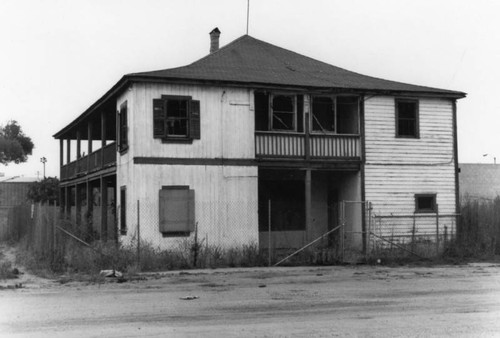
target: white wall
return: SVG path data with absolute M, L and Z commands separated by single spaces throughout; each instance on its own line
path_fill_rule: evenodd
M 455 175 L 453 141 L 453 111 L 451 100 L 446 100 L 423 98 L 419 99 L 419 124 L 420 139 L 396 138 L 395 101 L 393 97 L 372 97 L 365 101 L 366 160 L 365 173 L 365 186 L 366 200 L 372 202 L 374 215 L 412 215 L 415 210 L 415 194 L 428 193 L 437 193 L 437 202 L 440 214 L 446 214 L 455 213 Z M 429 219 L 429 226 L 435 233 L 435 220 Z M 444 221 L 451 227 L 451 218 Z M 408 228 L 412 224 L 406 224 Z
M 134 164 L 133 159 L 137 157 L 210 159 L 219 158 L 254 158 L 254 134 L 253 95 L 251 91 L 244 89 L 219 88 L 196 86 L 136 83 L 118 99 L 117 108 L 126 100 L 128 101 L 129 149 L 124 155 L 118 155 L 117 164 L 118 198 L 120 186 L 127 185 L 127 217 L 128 233 L 120 239 L 125 243 L 135 243 L 137 236 L 137 200 L 140 204 L 140 227 L 141 239 L 163 249 L 172 248 L 186 243 L 186 237 L 163 237 L 159 230 L 159 191 L 162 186 L 175 185 L 186 185 L 195 190 L 195 217 L 198 224 L 198 238 L 206 243 L 225 247 L 238 246 L 247 243 L 258 243 L 257 190 L 257 166 L 220 166 L 195 164 L 191 165 L 141 164 Z M 193 144 L 162 143 L 160 139 L 153 139 L 152 101 L 162 95 L 177 95 L 192 96 L 192 100 L 200 100 L 201 140 L 193 140 Z

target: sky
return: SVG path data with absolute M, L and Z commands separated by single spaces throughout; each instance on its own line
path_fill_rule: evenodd
M 245 34 L 247 26 L 247 0 L 142 0 L 0 0 L 0 124 L 4 125 L 11 120 L 17 120 L 26 135 L 32 138 L 35 148 L 27 163 L 0 166 L 0 173 L 7 175 L 42 176 L 43 168 L 40 158 L 47 157 L 46 176 L 59 176 L 59 143 L 52 136 L 87 109 L 120 79 L 124 74 L 183 66 L 209 54 L 209 32 L 217 26 L 221 31 L 221 47 Z M 497 17 L 500 10 L 500 1 L 426 0 L 350 0 L 250 0 L 249 35 L 276 45 L 336 66 L 367 75 L 408 83 L 467 92 L 467 97 L 458 101 L 458 127 L 459 161 L 465 163 L 493 163 L 495 157 L 500 158 L 499 116 L 500 112 L 500 21 Z

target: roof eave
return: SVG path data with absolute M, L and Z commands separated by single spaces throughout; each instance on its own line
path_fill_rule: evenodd
M 320 91 L 347 91 L 366 94 L 369 95 L 379 95 L 384 94 L 388 95 L 409 96 L 442 97 L 440 98 L 460 99 L 466 97 L 466 93 L 455 91 L 435 91 L 429 90 L 415 91 L 393 90 L 363 88 L 341 87 L 328 87 L 287 84 L 237 81 L 221 80 L 199 79 L 190 79 L 175 77 L 163 77 L 139 75 L 129 75 L 128 77 L 130 81 L 145 82 L 150 82 L 165 83 L 172 82 L 188 84 L 221 85 L 264 89 L 269 88 L 288 88 L 292 90 L 311 91 L 319 90 Z
M 101 107 L 103 103 L 104 103 L 113 96 L 119 93 L 125 87 L 129 84 L 130 80 L 130 76 L 125 75 L 112 87 L 102 96 L 93 104 L 75 119 L 67 125 L 62 129 L 53 135 L 54 139 L 58 139 L 62 136 L 67 133 L 96 110 Z

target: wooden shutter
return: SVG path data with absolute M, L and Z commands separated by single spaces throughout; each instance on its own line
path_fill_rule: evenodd
M 167 187 L 159 191 L 159 230 L 163 233 L 184 233 L 193 231 L 195 222 L 195 205 L 194 190 L 190 190 L 186 187 L 177 187 L 173 188 Z
M 119 151 L 121 147 L 121 138 L 120 125 L 121 127 L 120 120 L 120 113 L 117 109 L 116 114 L 116 137 L 117 151 Z
M 201 125 L 200 114 L 200 101 L 195 100 L 191 100 L 193 101 L 190 101 L 190 137 L 193 139 L 200 139 L 201 137 L 201 128 L 200 123 Z
M 165 120 L 166 116 L 165 107 L 165 100 L 159 99 L 154 99 L 153 102 L 153 138 L 161 138 L 166 137 L 166 131 Z
M 120 138 L 120 150 L 124 150 L 128 148 L 128 131 L 127 102 L 125 102 L 121 105 L 120 110 L 120 126 L 121 124 L 120 133 L 121 133 Z

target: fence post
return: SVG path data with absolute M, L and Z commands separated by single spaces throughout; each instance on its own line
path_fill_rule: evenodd
M 139 272 L 141 268 L 140 253 L 140 239 L 141 241 L 140 232 L 140 202 L 141 201 L 137 200 L 137 261 Z
M 58 209 L 55 202 L 54 203 L 53 213 L 52 230 L 52 255 L 51 260 L 53 265 L 55 263 L 56 251 L 56 222 L 58 221 L 57 212 Z
M 414 252 L 415 250 L 415 242 L 416 224 L 416 216 L 414 211 L 413 216 L 413 225 L 412 230 L 411 247 L 411 251 Z
M 367 249 L 365 253 L 365 259 L 366 259 L 368 254 L 369 254 L 370 249 L 371 233 L 371 227 L 372 213 L 371 215 L 372 210 L 372 206 L 371 202 L 367 202 L 368 210 L 368 230 L 367 234 L 365 234 L 367 242 L 366 247 L 367 245 Z
M 439 234 L 439 209 L 437 203 L 436 205 L 436 256 L 439 256 L 439 249 L 440 245 Z
M 345 209 L 345 201 L 341 201 L 341 227 L 342 225 L 341 232 L 341 252 L 342 262 L 344 262 L 345 254 L 345 215 L 344 217 Z
M 271 230 L 271 199 L 269 199 L 268 202 L 268 266 L 271 266 L 272 257 L 271 256 L 272 249 L 271 248 L 272 235 Z

